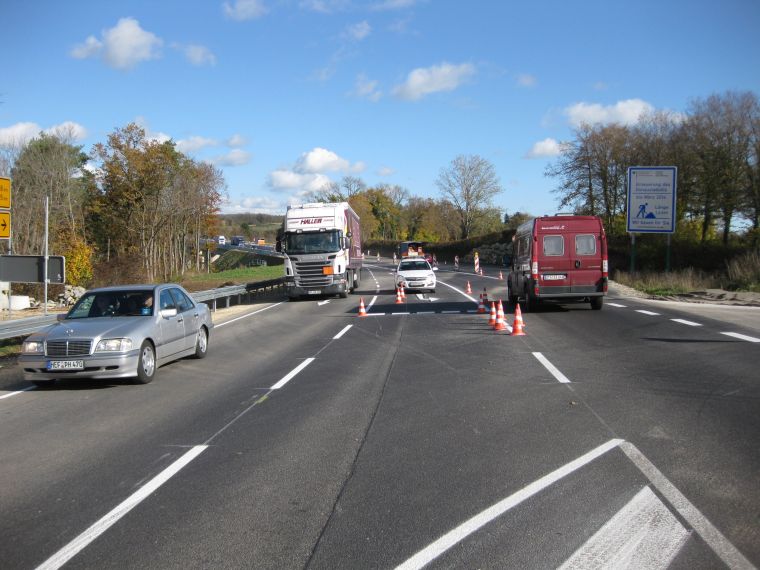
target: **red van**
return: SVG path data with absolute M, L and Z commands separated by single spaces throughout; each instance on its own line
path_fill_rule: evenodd
M 594 216 L 557 215 L 535 218 L 519 226 L 513 238 L 513 253 L 508 278 L 508 294 L 510 302 L 516 303 L 519 297 L 526 299 L 528 310 L 533 310 L 544 299 L 564 301 L 589 301 L 593 310 L 601 310 L 608 285 L 608 262 L 606 237 L 601 218 Z

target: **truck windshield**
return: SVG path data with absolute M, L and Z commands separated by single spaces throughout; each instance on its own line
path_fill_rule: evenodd
M 286 233 L 284 243 L 286 252 L 290 254 L 329 253 L 340 251 L 340 232 L 336 230 L 332 231 L 301 233 Z

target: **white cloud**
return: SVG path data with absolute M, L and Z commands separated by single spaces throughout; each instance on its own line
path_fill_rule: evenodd
M 216 64 L 216 56 L 207 47 L 200 45 L 187 45 L 183 49 L 186 59 L 193 65 L 197 66 L 210 65 L 212 66 Z
M 330 184 L 331 182 L 330 178 L 323 174 L 314 173 L 306 174 L 296 172 L 282 169 L 271 172 L 269 178 L 269 184 L 273 189 L 280 190 L 299 190 L 303 192 L 317 191 Z
M 396 86 L 393 90 L 394 95 L 406 100 L 418 100 L 431 93 L 454 90 L 462 84 L 470 77 L 476 73 L 475 67 L 468 63 L 455 65 L 444 63 L 426 68 L 418 68 L 409 73 L 404 84 Z
M 223 155 L 217 156 L 210 160 L 210 163 L 221 166 L 241 166 L 249 163 L 251 159 L 251 155 L 249 152 L 239 149 L 234 149 Z
M 617 123 L 625 125 L 634 125 L 642 115 L 654 112 L 654 106 L 640 99 L 629 99 L 610 105 L 592 104 L 581 102 L 566 108 L 565 113 L 568 117 L 571 124 L 576 127 L 582 124 L 602 124 Z
M 295 171 L 301 173 L 313 174 L 314 173 L 337 172 L 355 173 L 363 171 L 365 167 L 364 163 L 360 162 L 351 165 L 348 160 L 342 158 L 332 151 L 320 147 L 316 147 L 310 151 L 302 154 L 296 164 Z
M 377 174 L 382 177 L 386 177 L 391 176 L 395 174 L 395 170 L 393 168 L 385 166 L 383 166 L 378 169 Z
M 184 139 L 177 141 L 176 146 L 177 150 L 183 153 L 193 153 L 206 148 L 216 146 L 219 144 L 216 140 L 199 136 L 194 136 Z
M 249 20 L 258 18 L 266 14 L 268 11 L 262 0 L 236 0 L 231 4 L 226 1 L 223 5 L 224 12 L 227 17 L 239 21 Z
M 360 41 L 366 38 L 371 32 L 371 26 L 365 19 L 364 21 L 348 26 L 345 31 L 344 35 L 349 38 L 358 41 Z
M 62 141 L 71 143 L 81 141 L 87 137 L 87 130 L 80 124 L 70 121 L 65 122 L 43 129 L 37 123 L 31 122 L 23 122 L 17 123 L 8 127 L 0 128 L 0 146 L 22 146 L 26 144 L 31 140 L 38 137 L 42 133 L 58 137 Z
M 301 9 L 327 14 L 352 8 L 351 0 L 303 0 L 298 4 Z
M 286 208 L 285 204 L 270 197 L 255 197 L 248 197 L 235 201 L 229 200 L 224 202 L 221 207 L 222 213 L 226 214 L 241 213 L 256 213 L 283 214 Z
M 369 99 L 370 101 L 377 102 L 382 96 L 382 92 L 377 89 L 378 81 L 369 79 L 365 74 L 359 74 L 356 79 L 355 87 L 353 94 L 359 97 Z
M 552 138 L 548 138 L 535 143 L 528 153 L 526 154 L 526 158 L 544 158 L 557 156 L 561 153 L 562 147 L 561 143 Z
M 121 18 L 116 26 L 104 31 L 102 42 L 90 35 L 84 43 L 77 46 L 70 52 L 71 56 L 80 59 L 91 57 L 100 56 L 107 65 L 116 69 L 124 70 L 131 69 L 140 62 L 160 57 L 160 49 L 164 42 L 152 33 L 142 29 L 138 21 L 132 18 Z
M 517 78 L 517 84 L 521 87 L 532 87 L 536 85 L 537 81 L 536 77 L 532 75 L 528 74 L 520 74 Z
M 247 144 L 247 139 L 239 134 L 234 134 L 226 141 L 226 145 L 230 147 L 239 147 L 243 146 Z
M 98 55 L 103 46 L 103 44 L 93 36 L 89 36 L 84 43 L 76 46 L 71 50 L 70 55 L 76 59 L 84 59 Z

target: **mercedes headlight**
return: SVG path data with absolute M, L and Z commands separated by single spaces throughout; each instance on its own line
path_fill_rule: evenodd
M 22 353 L 39 354 L 44 354 L 44 341 L 33 341 L 27 340 L 23 342 L 22 349 Z
M 125 352 L 132 349 L 132 340 L 128 338 L 117 338 L 115 339 L 104 339 L 99 342 L 96 347 L 95 352 Z

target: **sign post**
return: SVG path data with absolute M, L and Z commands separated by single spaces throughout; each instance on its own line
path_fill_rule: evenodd
M 635 233 L 668 233 L 668 241 L 666 257 L 666 271 L 670 271 L 670 235 L 675 232 L 676 214 L 677 167 L 673 166 L 663 166 L 659 167 L 628 167 L 627 230 L 631 235 L 632 250 L 631 257 L 631 272 L 634 272 L 635 246 Z

